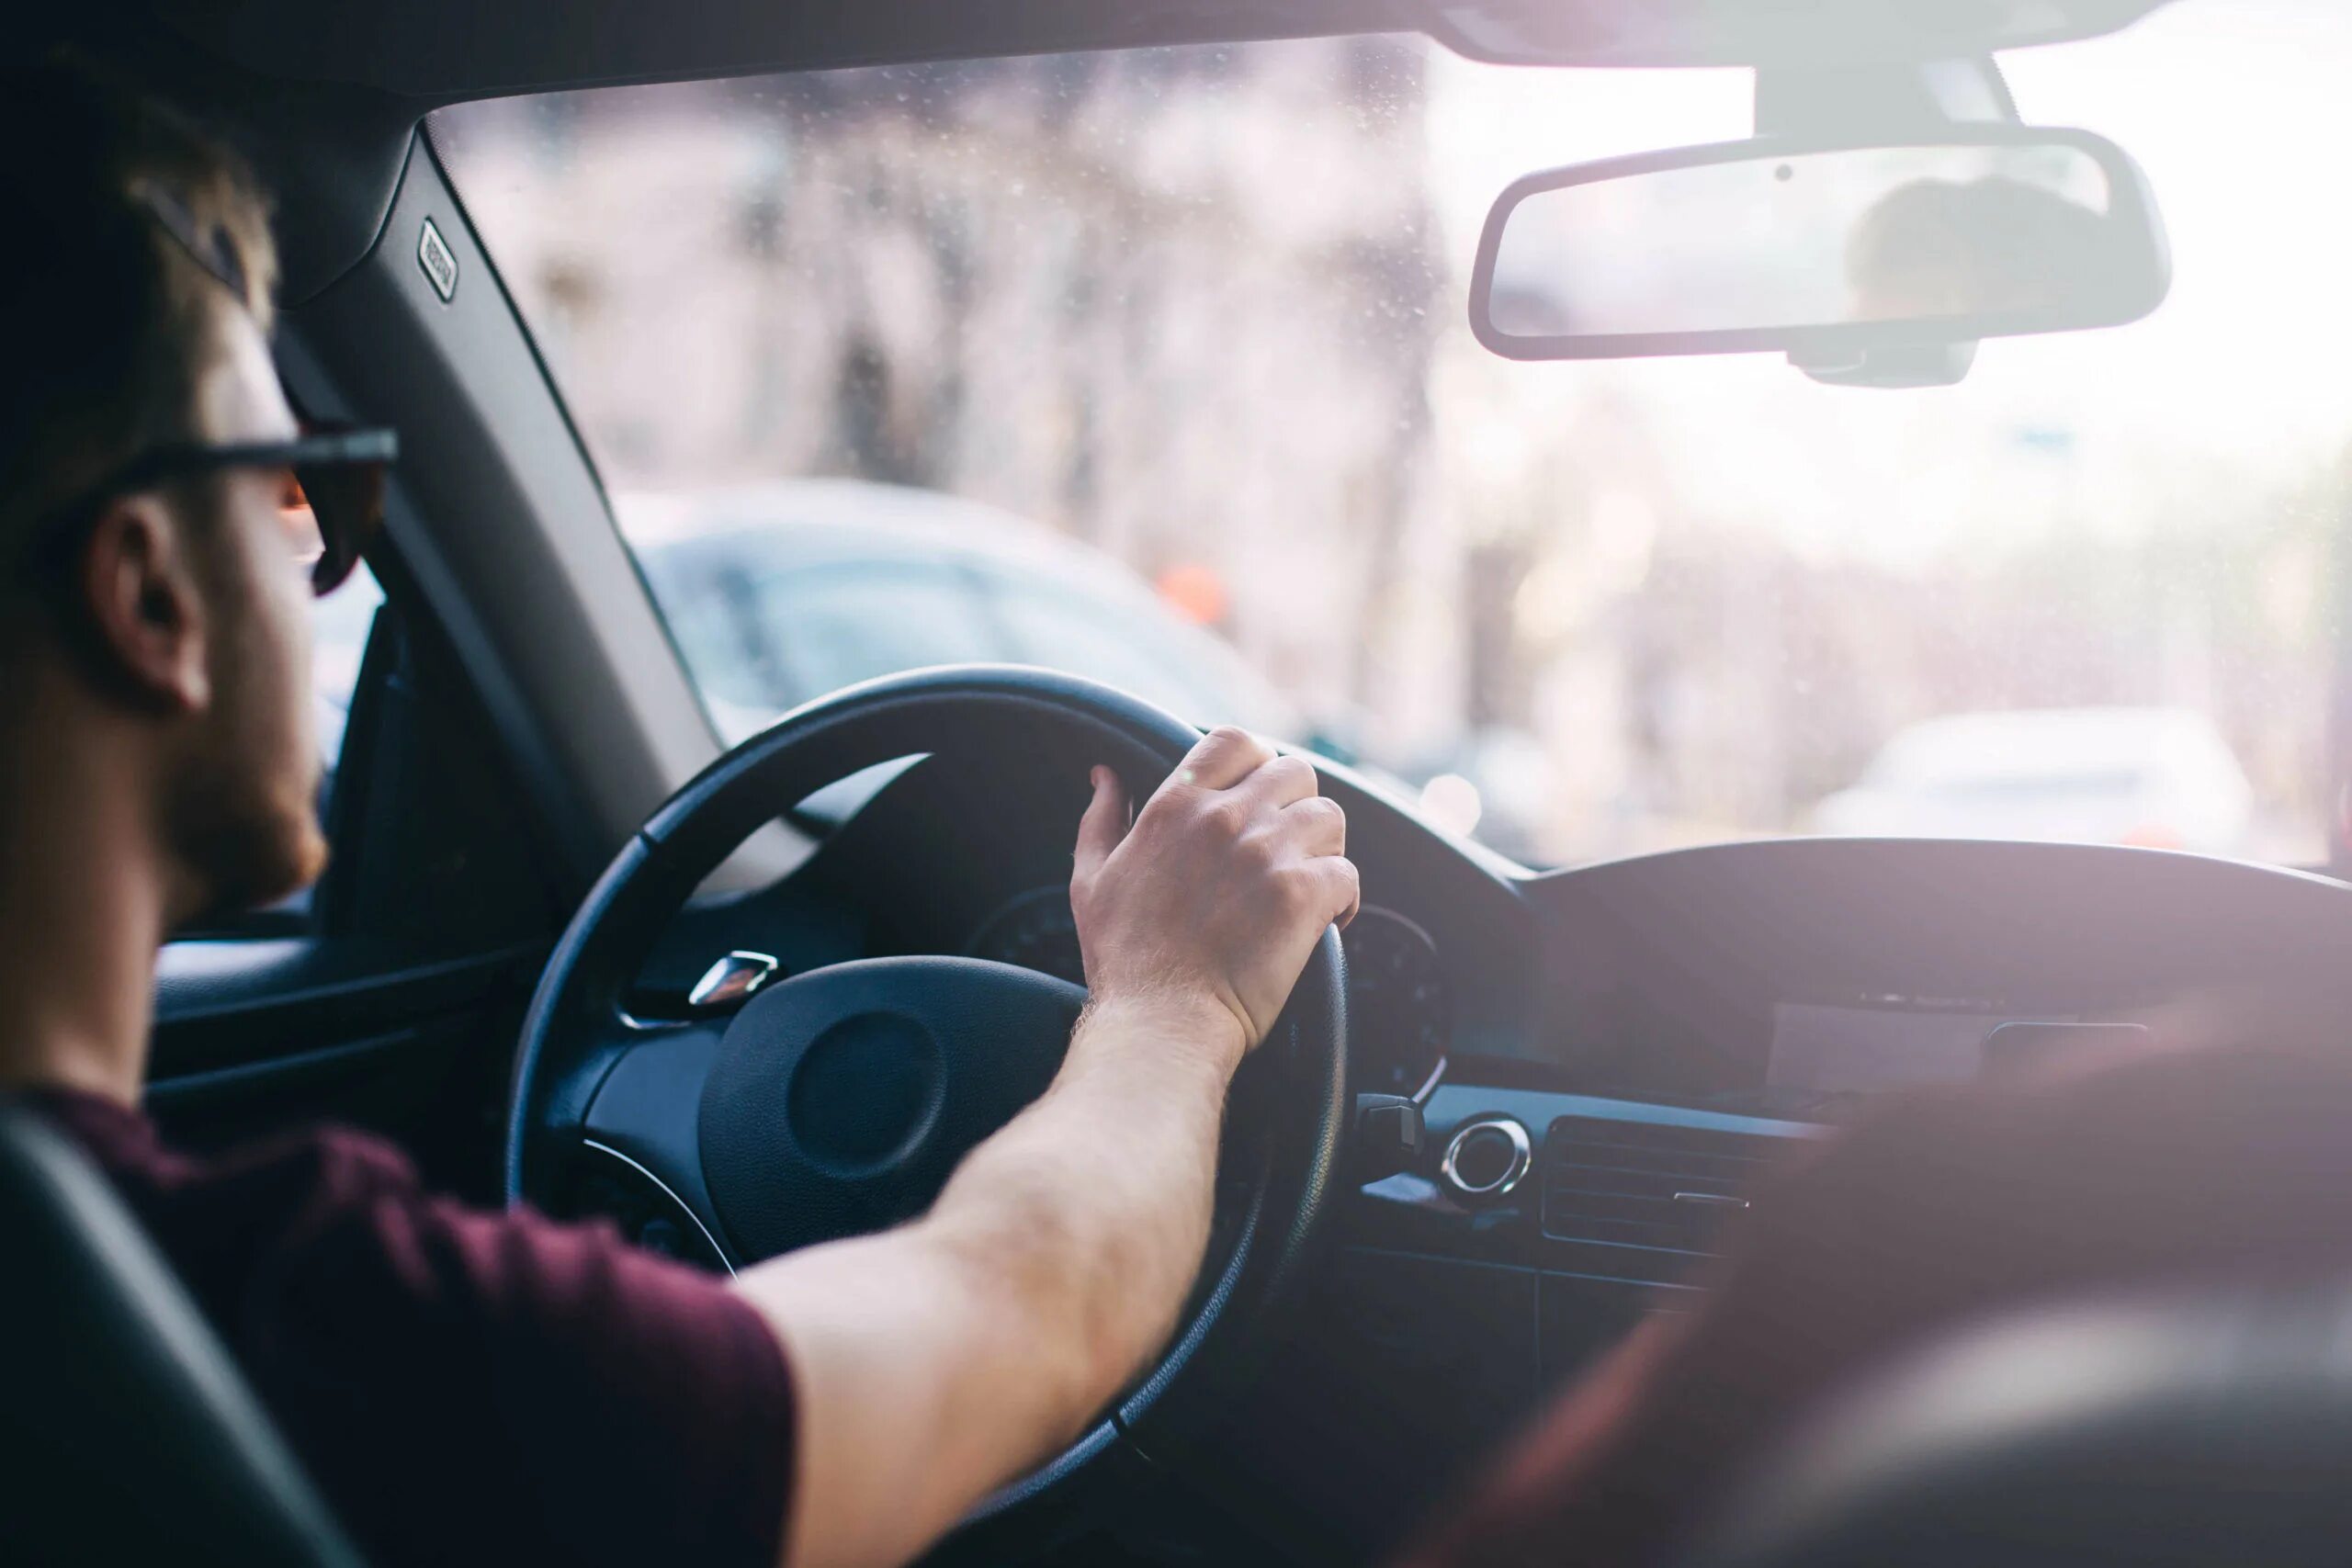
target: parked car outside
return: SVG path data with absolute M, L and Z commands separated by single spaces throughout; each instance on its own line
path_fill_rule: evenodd
M 1312 728 L 1297 708 L 1214 634 L 1183 619 L 1132 573 L 1086 547 L 1001 509 L 933 491 L 861 480 L 811 478 L 686 495 L 620 494 L 614 509 L 723 739 L 732 745 L 797 705 L 856 682 L 924 666 L 990 660 L 1043 666 L 1123 687 L 1198 724 L 1230 722 L 1290 740 L 1309 741 Z
M 1815 809 L 1816 829 L 1834 834 L 2104 842 L 2242 854 L 2253 827 L 2253 795 L 2245 773 L 2223 737 L 2206 716 L 2185 708 L 2115 706 L 1976 713 L 1940 717 L 1906 728 L 1885 743 L 1855 786 L 1827 797 Z

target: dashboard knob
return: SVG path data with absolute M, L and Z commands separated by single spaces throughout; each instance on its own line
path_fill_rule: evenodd
M 1513 1117 L 1491 1114 L 1462 1123 L 1446 1145 L 1439 1169 L 1445 1185 L 1459 1197 L 1489 1201 L 1510 1193 L 1524 1177 L 1532 1164 L 1532 1146 L 1527 1129 Z

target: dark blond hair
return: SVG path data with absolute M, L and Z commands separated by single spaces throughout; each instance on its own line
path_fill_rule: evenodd
M 196 426 L 198 386 L 218 353 L 230 311 L 246 310 L 266 328 L 277 265 L 265 197 L 245 164 L 178 114 L 81 61 L 60 57 L 0 73 L 0 143 L 17 150 L 0 173 L 0 208 L 13 229 L 0 257 L 0 619 L 21 622 L 38 532 L 64 507 L 146 450 L 204 437 Z

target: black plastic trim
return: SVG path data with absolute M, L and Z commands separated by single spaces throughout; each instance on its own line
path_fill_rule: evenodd
M 148 1106 L 164 1112 L 193 1109 L 218 1098 L 240 1098 L 254 1090 L 299 1087 L 316 1079 L 335 1077 L 379 1065 L 394 1062 L 418 1045 L 417 1031 L 404 1028 L 368 1038 L 314 1049 L 265 1056 L 230 1066 L 151 1077 L 143 1094 Z
M 481 1007 L 503 992 L 518 993 L 537 972 L 539 944 L 521 942 L 483 953 L 430 959 L 411 958 L 379 942 L 295 939 L 171 943 L 160 959 L 151 1077 L 170 1080 L 290 1059 L 283 1043 L 289 1039 L 347 1039 L 379 1035 L 388 1022 L 415 1021 Z

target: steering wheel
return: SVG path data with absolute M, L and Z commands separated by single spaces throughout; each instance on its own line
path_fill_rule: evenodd
M 646 1023 L 627 1004 L 654 943 L 707 875 L 752 832 L 817 790 L 868 766 L 923 753 L 932 767 L 1008 761 L 1056 786 L 1102 761 L 1143 800 L 1200 737 L 1194 727 L 1112 688 L 1037 670 L 972 666 L 883 678 L 801 707 L 709 766 L 653 813 L 590 891 L 544 969 L 522 1031 L 512 1089 L 503 1178 L 509 1201 L 555 1206 L 585 1157 L 618 1157 L 669 1191 L 732 1267 L 905 1220 L 926 1208 L 963 1155 L 1042 1092 L 1057 1068 L 1085 991 L 1067 982 L 1010 965 L 960 957 L 898 956 L 836 963 L 777 980 L 725 1019 Z M 1078 1441 L 1035 1473 L 982 1502 L 955 1539 L 996 1551 L 1049 1528 L 1143 1457 L 1165 1463 L 1204 1435 L 1250 1369 L 1268 1314 L 1300 1271 L 1333 1193 L 1352 1115 L 1342 956 L 1335 931 L 1325 931 L 1271 1037 L 1243 1063 L 1229 1097 L 1210 1252 L 1170 1347 Z

